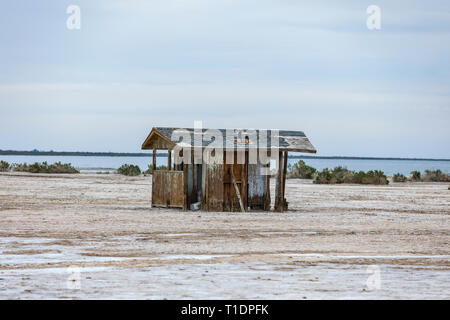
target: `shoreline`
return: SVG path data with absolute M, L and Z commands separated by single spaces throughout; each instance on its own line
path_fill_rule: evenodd
M 47 151 L 26 151 L 4 150 L 0 150 L 0 155 L 9 156 L 61 156 L 84 157 L 152 157 L 152 152 L 144 153 L 131 153 L 109 152 L 69 152 L 63 151 L 59 152 Z M 319 159 L 342 160 L 367 160 L 412 161 L 450 161 L 450 159 L 440 158 L 414 158 L 392 157 L 366 157 L 344 156 L 321 156 L 299 155 L 288 155 L 288 158 L 295 159 Z M 167 153 L 157 153 L 157 157 L 167 157 Z

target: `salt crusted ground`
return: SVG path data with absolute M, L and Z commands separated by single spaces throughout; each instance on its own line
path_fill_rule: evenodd
M 288 180 L 286 189 L 290 210 L 282 214 L 271 212 L 230 213 L 184 212 L 150 207 L 151 177 L 130 178 L 111 174 L 45 175 L 0 173 L 0 299 L 92 298 L 197 299 L 342 299 L 450 299 L 450 192 L 447 184 L 431 183 L 392 184 L 388 186 L 316 185 L 304 180 Z

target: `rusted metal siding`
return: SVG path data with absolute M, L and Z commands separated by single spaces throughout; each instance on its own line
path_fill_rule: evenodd
M 257 164 L 248 164 L 248 205 L 251 209 L 260 210 L 264 210 L 266 205 L 267 197 L 271 197 L 267 193 L 268 191 L 267 184 L 269 180 L 267 179 L 267 175 L 262 175 L 262 170 L 266 169 L 268 165 Z
M 155 170 L 152 175 L 152 206 L 175 207 L 183 207 L 184 203 L 184 176 L 183 171 L 175 171 L 159 170 Z

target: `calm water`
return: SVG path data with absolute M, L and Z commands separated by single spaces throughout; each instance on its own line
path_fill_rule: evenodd
M 391 175 L 395 173 L 409 174 L 411 171 L 416 170 L 423 172 L 427 169 L 439 169 L 448 173 L 450 172 L 450 161 L 411 160 L 376 160 L 344 159 L 304 159 L 305 163 L 320 170 L 327 168 L 333 168 L 337 166 L 344 166 L 351 170 L 361 170 L 366 171 L 375 169 L 384 171 L 386 174 Z M 30 163 L 47 161 L 50 164 L 55 162 L 70 163 L 77 168 L 83 171 L 94 171 L 111 170 L 116 169 L 125 163 L 138 165 L 143 170 L 147 169 L 148 165 L 152 163 L 152 157 L 106 157 L 84 156 L 14 156 L 0 155 L 0 159 L 12 163 Z M 167 165 L 167 160 L 166 156 L 157 156 L 157 165 Z M 289 159 L 289 163 L 295 163 L 300 159 Z

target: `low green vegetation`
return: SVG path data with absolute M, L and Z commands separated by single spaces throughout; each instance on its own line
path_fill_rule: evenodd
M 289 164 L 287 170 L 287 178 L 292 178 L 309 179 L 313 179 L 315 174 L 318 170 L 306 164 L 303 160 L 299 160 L 298 162 L 293 165 Z
M 141 170 L 140 170 L 139 166 L 136 165 L 124 164 L 118 169 L 117 168 L 117 173 L 128 176 L 137 176 L 141 174 Z
M 344 183 L 363 184 L 388 185 L 389 181 L 383 171 L 376 170 L 372 170 L 367 172 L 361 171 L 358 172 L 349 170 L 347 168 L 339 166 L 331 170 L 327 168 L 317 173 L 314 183 L 319 184 L 340 184 Z
M 407 181 L 407 177 L 402 174 L 398 173 L 393 175 L 393 181 L 396 182 L 405 182 Z
M 5 172 L 9 171 L 11 167 L 9 163 L 5 161 L 1 160 L 0 163 L 0 172 Z
M 450 176 L 447 174 L 442 172 L 442 171 L 438 169 L 436 170 L 425 170 L 425 173 L 422 178 L 424 180 L 422 181 L 433 182 L 450 182 Z
M 145 175 L 151 175 L 153 170 L 152 169 L 152 165 L 148 165 L 148 166 L 147 170 L 141 172 L 139 166 L 135 165 L 127 164 L 123 164 L 118 170 L 117 168 L 117 173 L 128 176 L 137 176 L 141 174 L 141 173 Z M 156 170 L 167 170 L 167 166 L 163 165 L 159 165 L 161 166 L 157 166 Z
M 427 182 L 448 182 L 450 181 L 450 177 L 447 173 L 443 173 L 441 170 L 437 169 L 438 170 L 425 170 L 425 174 L 421 174 L 421 172 L 417 171 L 412 171 L 410 180 L 414 182 L 422 181 Z
M 419 181 L 423 180 L 421 178 L 421 173 L 418 171 L 412 171 L 411 174 L 411 181 Z
M 64 164 L 60 162 L 55 163 L 50 165 L 46 162 L 40 163 L 36 162 L 36 163 L 30 165 L 26 163 L 22 164 L 15 164 L 11 167 L 14 171 L 34 173 L 53 173 L 60 174 L 65 173 L 72 174 L 79 173 L 79 171 L 73 167 L 70 163 L 68 164 Z
M 152 166 L 153 165 L 148 165 L 148 169 L 142 173 L 145 175 L 151 175 L 153 171 Z M 166 170 L 169 168 L 165 165 L 161 165 L 156 167 L 156 170 Z

